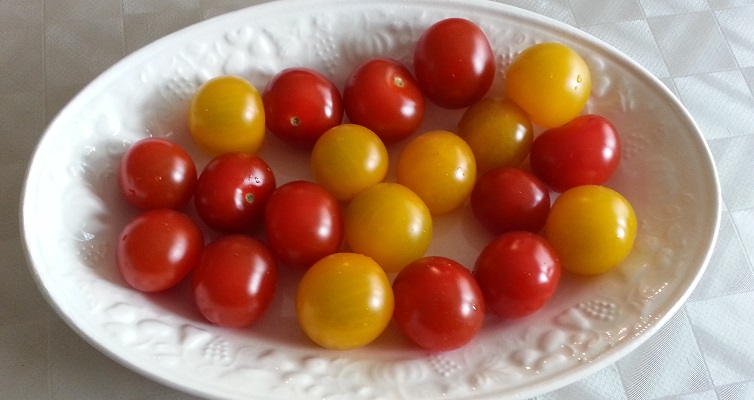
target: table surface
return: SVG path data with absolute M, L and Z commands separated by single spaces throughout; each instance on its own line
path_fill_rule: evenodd
M 654 336 L 625 358 L 578 382 L 535 399 L 549 399 L 754 399 L 754 291 L 754 13 L 754 0 L 538 0 L 506 0 L 501 2 L 525 8 L 574 26 L 609 43 L 640 63 L 671 89 L 693 115 L 708 142 L 719 171 L 724 205 L 719 240 L 705 275 L 683 308 Z M 0 231 L 0 399 L 196 399 L 143 377 L 114 362 L 86 343 L 55 314 L 38 290 L 26 264 L 19 232 L 18 204 L 27 163 L 45 126 L 85 84 L 129 53 L 169 33 L 213 16 L 259 3 L 265 0 L 3 0 L 0 4 L 0 167 L 0 218 L 5 221 Z

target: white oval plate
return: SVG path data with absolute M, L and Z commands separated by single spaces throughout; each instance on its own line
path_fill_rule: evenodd
M 125 58 L 90 84 L 51 123 L 30 164 L 22 202 L 22 227 L 32 271 L 49 302 L 79 334 L 112 358 L 153 379 L 197 395 L 231 399 L 475 399 L 524 398 L 551 391 L 590 374 L 627 354 L 659 329 L 683 303 L 703 273 L 717 234 L 720 211 L 719 188 L 712 159 L 697 127 L 685 109 L 660 82 L 626 56 L 582 32 L 551 19 L 491 2 L 469 1 L 302 0 L 270 3 L 222 16 L 174 33 Z M 163 294 L 145 295 L 127 288 L 114 266 L 114 242 L 120 230 L 134 213 L 118 196 L 114 170 L 128 144 L 151 135 L 171 138 L 185 146 L 201 168 L 208 160 L 187 138 L 185 116 L 188 100 L 200 83 L 218 74 L 240 74 L 262 89 L 273 74 L 286 67 L 305 66 L 323 71 L 341 87 L 352 66 L 370 56 L 390 56 L 411 65 L 412 45 L 428 25 L 447 17 L 467 17 L 481 26 L 493 44 L 501 72 L 490 95 L 501 95 L 500 77 L 514 55 L 529 45 L 544 41 L 561 41 L 583 54 L 594 75 L 593 93 L 585 111 L 607 116 L 619 129 L 625 150 L 620 168 L 609 184 L 633 202 L 640 225 L 635 247 L 628 259 L 612 272 L 591 279 L 565 275 L 555 297 L 536 315 L 512 322 L 488 318 L 479 337 L 458 351 L 430 354 L 411 345 L 393 327 L 366 348 L 343 352 L 324 350 L 308 341 L 296 324 L 292 301 L 297 274 L 285 274 L 276 299 L 260 324 L 241 330 L 222 329 L 206 324 L 191 305 L 185 285 Z M 490 237 L 477 226 L 467 208 L 436 220 L 436 234 L 428 254 L 453 257 L 468 267 Z M 269 162 L 280 182 L 309 177 L 306 152 L 293 151 L 269 134 L 261 155 Z M 461 112 L 446 112 L 430 106 L 424 129 L 454 129 Z

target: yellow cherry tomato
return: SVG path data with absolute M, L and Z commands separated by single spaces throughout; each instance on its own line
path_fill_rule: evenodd
M 591 91 L 591 76 L 587 63 L 573 50 L 564 44 L 548 42 L 534 45 L 524 50 L 512 61 L 505 78 L 507 96 L 528 113 L 533 123 L 544 128 L 551 128 L 565 124 L 580 114 L 586 103 Z
M 430 131 L 417 136 L 408 143 L 400 153 L 397 163 L 397 182 L 407 187 L 416 193 L 424 202 L 432 213 L 437 215 L 449 212 L 461 206 L 469 196 L 473 188 L 476 178 L 476 163 L 473 152 L 467 143 L 456 134 L 446 131 Z
M 430 211 L 419 196 L 404 186 L 390 182 L 382 182 L 365 189 L 354 197 L 344 211 L 345 241 L 351 251 L 371 257 L 387 272 L 398 272 L 411 262 L 423 256 L 428 248 L 431 240 L 433 227 Z
M 251 83 L 242 78 L 234 76 L 219 76 L 204 83 L 197 91 L 191 100 L 189 114 L 189 128 L 193 138 L 198 145 L 206 151 L 212 154 L 219 154 L 238 151 L 253 154 L 257 152 L 263 143 L 265 132 L 265 118 L 261 95 Z
M 372 131 L 362 126 L 353 124 L 344 124 L 332 128 L 325 132 L 316 142 L 312 150 L 311 159 L 311 166 L 314 180 L 326 189 L 338 200 L 345 201 L 352 199 L 359 192 L 375 184 L 383 181 L 388 171 L 388 155 L 386 147 L 380 138 Z
M 307 270 L 299 283 L 296 299 L 296 311 L 299 324 L 310 339 L 321 346 L 330 349 L 346 350 L 361 347 L 373 341 L 384 331 L 391 319 L 394 306 L 394 298 L 391 285 L 385 273 L 375 261 L 365 255 L 350 253 L 335 253 L 320 260 Z
M 588 275 L 603 273 L 615 267 L 628 256 L 633 246 L 637 228 L 635 212 L 630 204 L 622 195 L 611 189 L 596 185 L 583 185 L 564 191 L 553 203 L 544 228 L 543 234 L 556 250 L 563 268 L 574 273 Z
M 468 108 L 464 113 L 459 123 L 459 136 L 465 140 L 474 153 L 477 166 L 477 174 L 480 176 L 491 169 L 501 167 L 515 167 L 522 163 L 528 154 L 533 141 L 533 128 L 529 117 L 521 108 L 511 101 L 489 98 L 485 98 Z

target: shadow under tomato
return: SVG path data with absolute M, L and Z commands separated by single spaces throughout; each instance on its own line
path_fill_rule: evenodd
M 262 341 L 268 344 L 275 344 L 285 347 L 307 347 L 314 344 L 308 339 L 298 323 L 295 311 L 295 296 L 298 283 L 305 271 L 293 269 L 283 265 L 278 265 L 278 281 L 272 301 L 261 318 L 251 325 L 243 329 L 253 339 Z
M 61 202 L 66 206 L 80 208 L 77 212 L 63 210 L 64 223 L 69 226 L 68 230 L 73 237 L 71 244 L 81 263 L 92 271 L 100 278 L 121 287 L 128 287 L 117 269 L 115 259 L 115 250 L 120 233 L 127 222 L 139 213 L 122 198 L 117 183 L 117 169 L 120 158 L 127 147 L 128 142 L 118 138 L 108 138 L 90 144 L 81 157 L 79 165 L 70 169 L 73 178 L 71 190 L 66 191 Z M 79 186 L 83 186 L 85 191 L 75 190 Z M 76 221 L 65 222 L 69 218 L 76 218 Z M 68 199 L 69 195 L 78 197 Z

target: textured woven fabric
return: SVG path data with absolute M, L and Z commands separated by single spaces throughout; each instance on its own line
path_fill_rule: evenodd
M 507 3 L 565 22 L 609 43 L 644 66 L 670 88 L 688 108 L 706 137 L 719 171 L 724 205 L 719 240 L 707 271 L 687 303 L 655 336 L 619 362 L 564 388 L 539 396 L 537 400 L 641 399 L 728 400 L 754 399 L 754 267 L 754 11 L 754 0 L 537 0 L 502 0 Z M 183 27 L 220 14 L 265 1 L 261 0 L 3 0 L 0 4 L 0 176 L 0 284 L 0 399 L 110 399 L 183 400 L 195 398 L 147 379 L 114 362 L 83 341 L 53 312 L 38 290 L 26 266 L 19 234 L 18 204 L 24 172 L 34 146 L 49 121 L 88 82 L 129 53 Z

